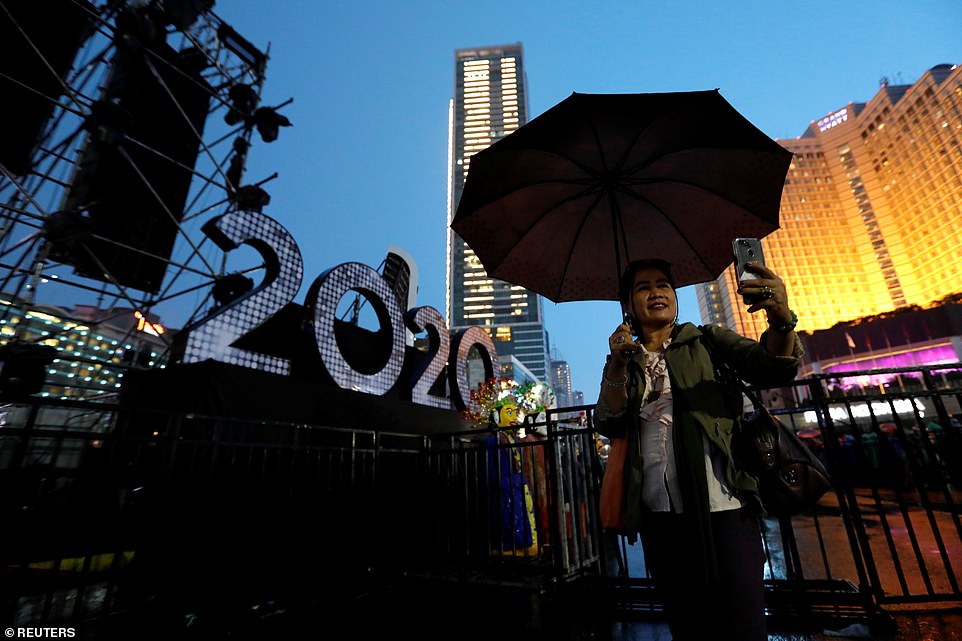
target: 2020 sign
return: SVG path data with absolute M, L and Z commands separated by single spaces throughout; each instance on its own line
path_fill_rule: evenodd
M 400 384 L 410 392 L 412 402 L 444 409 L 474 407 L 470 397 L 467 362 L 472 347 L 478 350 L 487 379 L 500 372 L 499 360 L 491 338 L 481 327 L 469 327 L 450 338 L 443 315 L 428 305 L 403 311 L 396 295 L 377 271 L 367 265 L 352 262 L 339 265 L 320 274 L 308 289 L 305 305 L 311 311 L 315 341 L 325 372 L 342 388 L 381 396 Z M 245 244 L 255 249 L 264 259 L 266 275 L 256 287 L 181 331 L 178 359 L 182 364 L 213 360 L 283 375 L 291 373 L 288 359 L 235 347 L 237 341 L 266 322 L 293 300 L 302 285 L 303 261 L 299 248 L 290 233 L 277 221 L 259 212 L 237 211 L 214 218 L 204 226 L 204 233 L 227 253 Z M 351 291 L 362 293 L 373 306 L 382 330 L 391 333 L 390 353 L 380 371 L 373 373 L 360 372 L 352 367 L 345 358 L 335 336 L 335 313 L 339 300 Z M 413 375 L 406 380 L 400 380 L 405 358 L 405 327 L 416 333 L 427 332 L 429 349 L 418 354 L 419 362 L 412 364 Z M 431 395 L 430 390 L 442 375 L 446 365 L 450 398 Z

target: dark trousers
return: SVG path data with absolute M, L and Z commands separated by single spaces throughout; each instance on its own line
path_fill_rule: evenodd
M 693 534 L 681 515 L 662 513 L 646 514 L 642 537 L 646 565 L 656 584 L 674 641 L 765 641 L 767 637 L 764 613 L 764 589 L 763 585 L 764 555 L 756 519 L 742 510 L 711 513 L 711 518 L 719 575 L 719 586 L 711 588 L 705 587 L 701 578 L 704 572 L 692 551 L 695 547 Z

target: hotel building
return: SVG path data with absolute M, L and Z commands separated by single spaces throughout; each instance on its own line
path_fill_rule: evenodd
M 785 281 L 792 306 L 799 315 L 798 329 L 808 332 L 830 328 L 838 323 L 916 306 L 925 307 L 962 290 L 962 102 L 962 69 L 957 65 L 938 65 L 929 70 L 914 85 L 884 85 L 867 103 L 851 103 L 811 123 L 799 138 L 778 141 L 795 154 L 783 191 L 779 229 L 763 240 L 766 261 Z M 737 294 L 734 273 L 731 267 L 715 281 L 696 286 L 702 321 L 723 324 L 751 337 L 758 337 L 765 327 L 764 314 L 749 315 Z
M 453 331 L 473 325 L 481 326 L 490 334 L 500 357 L 513 356 L 542 381 L 547 381 L 548 363 L 548 338 L 543 323 L 541 296 L 522 288 L 489 277 L 474 252 L 450 227 L 469 170 L 471 157 L 524 124 L 527 119 L 527 108 L 522 45 L 510 45 L 456 50 L 455 55 L 455 94 L 450 104 L 449 121 L 449 173 L 447 220 L 447 291 L 446 310 L 448 326 Z

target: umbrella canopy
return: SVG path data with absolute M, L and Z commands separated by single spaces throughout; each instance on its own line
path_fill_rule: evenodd
M 715 279 L 732 261 L 731 239 L 738 236 L 763 237 L 777 228 L 780 197 L 792 154 L 756 128 L 715 91 L 639 94 L 574 94 L 470 159 L 468 176 L 451 227 L 472 248 L 490 276 L 528 288 L 556 302 L 579 300 L 617 300 L 617 280 L 629 261 L 656 257 L 670 262 L 677 286 Z

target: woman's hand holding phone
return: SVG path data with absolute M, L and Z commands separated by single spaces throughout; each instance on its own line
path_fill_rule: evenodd
M 752 301 L 747 310 L 750 314 L 765 309 L 770 324 L 778 325 L 790 322 L 793 316 L 788 303 L 788 296 L 784 283 L 780 277 L 765 265 L 750 263 L 745 267 L 756 276 L 752 279 L 741 281 L 737 291 L 747 299 Z
M 756 238 L 735 238 L 732 243 L 736 273 L 739 284 L 739 292 L 743 294 L 743 302 L 750 306 L 762 300 L 760 296 L 747 292 L 742 292 L 742 286 L 748 284 L 752 281 L 760 278 L 754 271 L 748 268 L 749 265 L 765 264 L 761 241 Z

